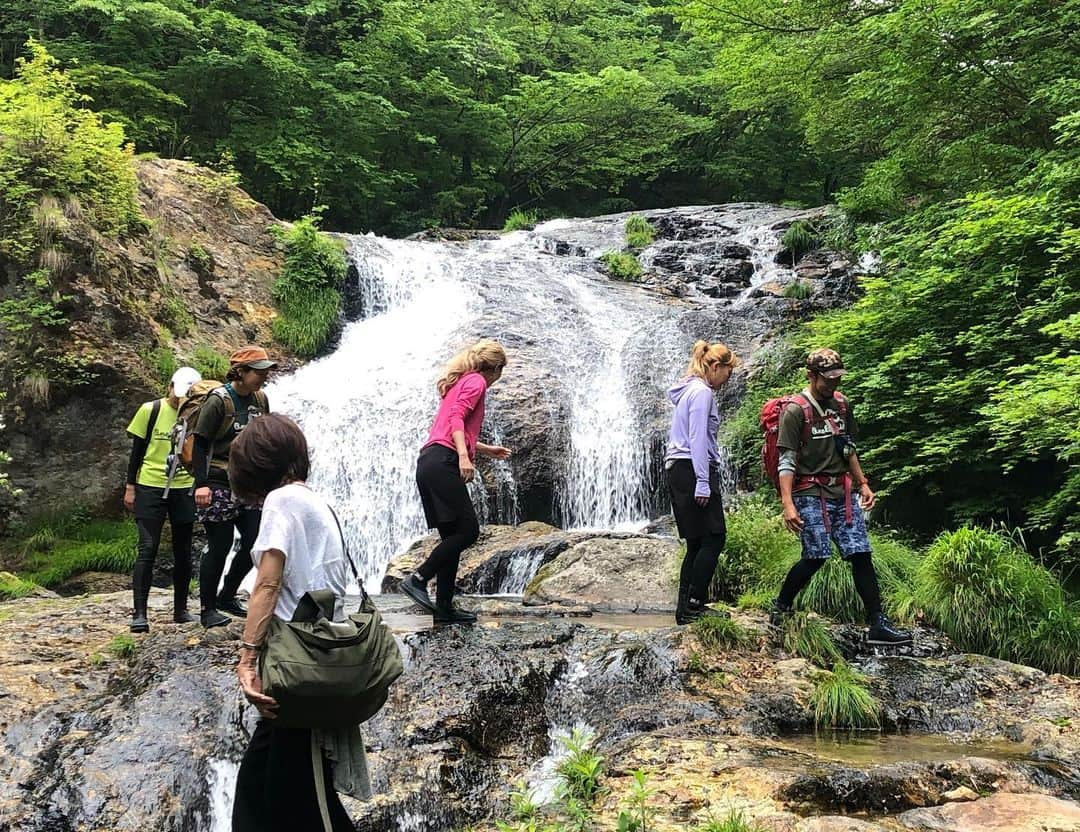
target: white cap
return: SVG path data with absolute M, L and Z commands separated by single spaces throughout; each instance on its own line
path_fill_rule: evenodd
M 178 397 L 183 397 L 194 383 L 202 380 L 201 374 L 194 368 L 185 366 L 176 370 L 172 376 L 170 382 L 173 388 L 173 394 Z

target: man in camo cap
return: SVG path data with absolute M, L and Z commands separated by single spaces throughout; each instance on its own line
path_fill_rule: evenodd
M 791 611 L 795 598 L 831 555 L 834 544 L 852 568 L 855 586 L 865 606 L 868 626 L 867 642 L 872 644 L 895 645 L 911 642 L 911 634 L 898 630 L 882 612 L 880 592 L 863 515 L 872 508 L 876 499 L 859 462 L 856 445 L 857 427 L 849 402 L 837 389 L 846 369 L 839 353 L 831 349 L 816 349 L 806 357 L 808 386 L 789 403 L 781 415 L 777 444 L 780 455 L 778 468 L 784 522 L 789 530 L 801 536 L 802 558 L 791 568 L 771 609 L 771 620 L 778 625 Z M 853 490 L 859 497 L 852 500 Z

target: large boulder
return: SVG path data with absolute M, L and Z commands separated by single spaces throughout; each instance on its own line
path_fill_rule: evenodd
M 531 605 L 554 603 L 584 605 L 598 612 L 668 612 L 674 610 L 680 549 L 674 541 L 640 535 L 625 534 L 590 538 L 572 545 L 539 571 L 525 590 L 524 603 Z
M 974 801 L 912 810 L 904 813 L 900 818 L 903 828 L 917 832 L 967 832 L 972 829 L 981 832 L 1077 832 L 1080 828 L 1080 804 L 1044 794 L 1026 794 L 1000 793 Z

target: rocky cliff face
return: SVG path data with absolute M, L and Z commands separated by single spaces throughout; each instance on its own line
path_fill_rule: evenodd
M 128 444 L 124 429 L 138 404 L 165 392 L 156 364 L 159 349 L 190 359 L 198 352 L 227 354 L 240 344 L 270 342 L 271 284 L 283 265 L 282 246 L 268 231 L 278 220 L 218 173 L 186 162 L 171 160 L 138 160 L 139 202 L 147 221 L 147 231 L 122 241 L 99 238 L 74 241 L 72 249 L 84 251 L 64 306 L 71 323 L 63 350 L 85 362 L 93 381 L 70 389 L 56 385 L 36 402 L 9 401 L 7 446 L 14 459 L 11 469 L 14 484 L 24 490 L 24 507 L 32 511 L 80 503 L 95 509 L 114 508 L 122 489 Z M 292 356 L 280 355 L 287 366 Z

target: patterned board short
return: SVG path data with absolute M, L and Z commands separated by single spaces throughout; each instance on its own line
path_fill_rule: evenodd
M 804 524 L 801 536 L 803 559 L 824 559 L 831 555 L 833 542 L 839 549 L 842 557 L 846 559 L 858 553 L 871 551 L 863 513 L 854 494 L 852 500 L 852 525 L 846 524 L 844 499 L 826 500 L 831 530 L 827 532 L 823 516 L 820 496 L 794 496 L 794 504 Z
M 230 489 L 219 486 L 211 486 L 211 501 L 208 507 L 197 507 L 196 511 L 198 520 L 202 522 L 229 522 L 236 519 L 245 506 L 234 498 Z

